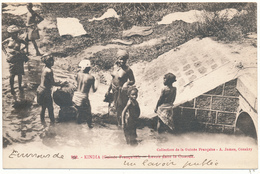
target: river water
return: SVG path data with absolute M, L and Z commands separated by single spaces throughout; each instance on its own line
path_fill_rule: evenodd
M 115 124 L 115 119 L 107 115 L 107 103 L 103 102 L 104 96 L 107 86 L 100 84 L 98 90 L 95 94 L 90 93 L 90 99 L 92 107 L 94 129 L 89 129 L 86 123 L 78 124 L 74 122 L 58 123 L 53 127 L 44 128 L 41 124 L 40 119 L 40 106 L 36 104 L 35 99 L 36 89 L 40 82 L 40 76 L 43 65 L 40 61 L 40 57 L 35 57 L 30 59 L 29 63 L 25 64 L 25 74 L 23 79 L 24 93 L 20 94 L 16 86 L 16 99 L 10 93 L 9 80 L 7 74 L 3 73 L 2 82 L 3 96 L 2 101 L 3 105 L 2 109 L 3 115 L 2 119 L 4 143 L 4 151 L 9 153 L 13 149 L 45 149 L 50 150 L 59 149 L 65 152 L 69 149 L 78 150 L 90 149 L 94 152 L 107 153 L 107 149 L 116 154 L 120 154 L 123 150 L 126 154 L 134 152 L 139 153 L 140 151 L 148 154 L 151 149 L 156 152 L 158 148 L 171 148 L 180 147 L 187 148 L 187 153 L 190 153 L 188 149 L 197 148 L 234 148 L 232 147 L 253 148 L 257 153 L 257 144 L 255 140 L 249 137 L 223 134 L 201 133 L 197 133 L 193 132 L 180 134 L 159 134 L 153 130 L 147 127 L 137 130 L 138 138 L 138 147 L 131 147 L 126 144 L 123 132 L 123 130 L 118 128 Z M 53 69 L 56 80 L 66 80 L 72 83 L 76 83 L 73 79 L 74 75 L 66 71 L 60 69 L 54 65 Z M 60 108 L 54 104 L 54 112 L 56 119 Z M 45 118 L 48 126 L 50 122 L 46 111 Z M 5 72 L 8 66 L 4 65 L 3 72 Z M 14 85 L 17 86 L 17 80 Z

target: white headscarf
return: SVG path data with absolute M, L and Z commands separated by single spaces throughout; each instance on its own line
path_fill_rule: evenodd
M 79 63 L 79 67 L 80 67 L 82 71 L 86 69 L 84 68 L 91 67 L 91 64 L 90 60 L 85 59 L 83 60 Z

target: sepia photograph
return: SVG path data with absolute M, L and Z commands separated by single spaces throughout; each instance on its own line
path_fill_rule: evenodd
M 99 2 L 5 2 L 1 2 L 2 73 L 2 169 L 184 169 L 258 169 L 258 144 L 257 23 L 257 2 Z

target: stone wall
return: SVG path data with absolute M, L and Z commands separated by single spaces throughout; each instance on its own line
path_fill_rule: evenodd
M 175 114 L 175 120 L 176 130 L 181 131 L 200 131 L 209 132 L 230 133 L 234 132 L 236 116 L 238 111 L 239 101 L 239 94 L 236 88 L 237 79 L 235 79 L 219 86 L 214 89 L 203 94 L 194 99 L 176 107 L 174 110 Z

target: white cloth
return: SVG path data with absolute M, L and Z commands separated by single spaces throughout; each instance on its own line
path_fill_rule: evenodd
M 114 9 L 110 8 L 100 17 L 98 18 L 89 19 L 90 23 L 91 22 L 95 20 L 102 20 L 107 18 L 111 18 L 111 17 L 119 19 L 119 17 L 120 17 Z
M 70 35 L 74 37 L 77 36 L 79 36 L 87 34 L 87 33 L 84 29 L 83 25 L 81 23 L 80 25 L 79 19 L 75 18 L 57 18 L 57 26 L 60 36 L 65 35 Z

